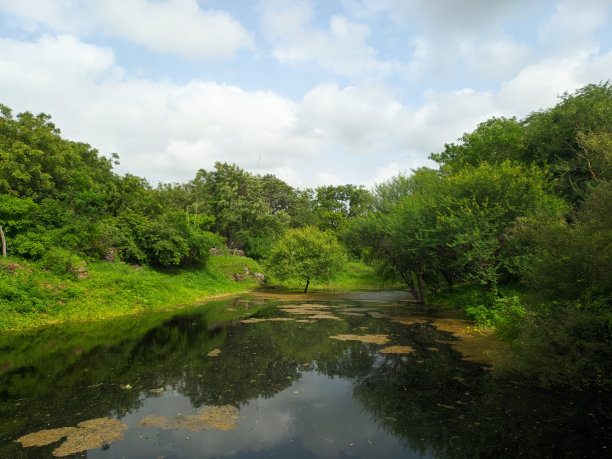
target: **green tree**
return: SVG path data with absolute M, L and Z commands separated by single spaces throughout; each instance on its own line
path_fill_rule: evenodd
M 548 166 L 558 180 L 556 188 L 572 204 L 579 204 L 588 193 L 589 184 L 600 177 L 603 172 L 598 166 L 604 164 L 603 157 L 610 154 L 610 137 L 612 133 L 612 85 L 608 82 L 597 85 L 591 83 L 572 94 L 564 93 L 555 107 L 533 113 L 524 120 L 525 132 L 522 162 L 534 162 L 541 166 Z
M 333 234 L 321 231 L 314 227 L 305 227 L 288 230 L 275 244 L 267 261 L 267 266 L 272 274 L 282 280 L 300 280 L 306 283 L 304 291 L 306 294 L 311 281 L 326 281 L 332 279 L 342 268 L 346 260 L 343 249 Z
M 522 123 L 515 118 L 494 117 L 482 123 L 471 133 L 464 133 L 458 144 L 445 144 L 444 152 L 431 154 L 430 158 L 442 165 L 448 167 L 459 168 L 466 165 L 476 166 L 484 162 L 503 162 L 509 160 L 518 160 L 521 155 L 522 140 L 525 134 L 525 129 Z

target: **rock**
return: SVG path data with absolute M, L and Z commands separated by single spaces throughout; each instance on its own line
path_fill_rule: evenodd
M 107 248 L 103 256 L 103 259 L 108 262 L 116 262 L 118 258 L 118 249 L 114 247 Z
M 263 285 L 265 282 L 265 278 L 264 274 L 260 273 L 261 272 L 257 272 L 253 274 L 253 276 L 257 282 L 261 285 Z
M 214 248 L 209 249 L 209 254 L 213 256 L 217 256 L 221 255 L 221 253 L 217 248 L 213 247 Z

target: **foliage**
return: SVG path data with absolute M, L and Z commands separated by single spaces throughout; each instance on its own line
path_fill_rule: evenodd
M 305 227 L 290 230 L 279 240 L 273 248 L 271 254 L 266 263 L 269 270 L 272 274 L 282 280 L 299 279 L 306 283 L 304 292 L 307 292 L 310 282 L 322 282 L 332 279 L 343 268 L 345 261 L 345 253 L 333 234 L 321 231 L 314 227 Z
M 445 279 L 451 288 L 453 279 L 471 280 L 490 286 L 494 293 L 501 277 L 521 270 L 525 253 L 516 246 L 512 252 L 507 249 L 507 239 L 517 219 L 522 216 L 557 214 L 564 209 L 562 202 L 552 194 L 547 173 L 535 167 L 526 167 L 514 162 L 485 163 L 475 166 L 467 165 L 452 172 L 442 173 L 426 169 L 418 170 L 408 179 L 391 183 L 388 188 L 379 185 L 378 207 L 385 211 L 375 213 L 363 219 L 354 227 L 373 259 L 381 260 L 391 266 L 405 281 L 418 301 L 424 302 L 424 282 L 435 290 L 440 280 Z M 399 182 L 408 193 L 397 201 L 385 202 L 385 196 L 398 196 L 397 192 L 386 192 L 396 187 Z
M 12 258 L 0 259 L 0 330 L 23 329 L 59 322 L 94 320 L 161 310 L 194 303 L 208 296 L 230 293 L 243 292 L 257 284 L 251 277 L 241 282 L 232 281 L 232 273 L 242 273 L 246 266 L 253 272 L 262 271 L 257 262 L 245 257 L 221 256 L 211 257 L 205 268 L 193 269 L 178 269 L 162 272 L 123 263 L 91 262 L 86 265 L 87 276 L 82 278 L 75 276 L 73 268 L 81 268 L 83 263 L 68 252 L 54 249 L 47 258 L 35 263 Z
M 430 154 L 431 159 L 449 168 L 460 168 L 466 165 L 477 166 L 485 162 L 502 162 L 510 160 L 517 160 L 520 154 L 521 142 L 524 135 L 524 126 L 513 117 L 508 119 L 503 117 L 499 118 L 494 117 L 482 123 L 471 133 L 466 133 L 459 139 L 462 143 L 456 144 L 445 144 L 445 150 L 438 154 Z
M 556 386 L 580 389 L 596 386 L 608 389 L 612 387 L 612 340 L 610 334 L 610 314 L 588 311 L 579 305 L 571 302 L 560 308 L 555 308 L 547 312 L 531 313 L 524 318 L 516 329 L 518 334 L 512 348 L 515 358 L 498 368 L 504 374 L 518 375 L 546 387 Z

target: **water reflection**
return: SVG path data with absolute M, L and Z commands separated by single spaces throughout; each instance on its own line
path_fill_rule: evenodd
M 598 394 L 596 401 L 583 394 L 553 394 L 492 379 L 476 357 L 484 351 L 485 341 L 463 352 L 457 341 L 471 336 L 458 336 L 449 324 L 464 330 L 466 323 L 454 313 L 417 310 L 395 291 L 378 297 L 368 294 L 326 297 L 308 301 L 298 296 L 246 297 L 214 302 L 199 308 L 107 322 L 52 328 L 25 335 L 0 336 L 0 457 L 51 457 L 60 443 L 26 449 L 13 440 L 44 429 L 75 427 L 81 422 L 101 418 L 119 419 L 128 428 L 121 439 L 87 451 L 87 457 L 217 457 L 223 455 L 258 457 L 426 457 L 603 456 L 610 444 L 609 394 Z M 385 353 L 381 350 L 401 347 L 410 353 Z M 386 337 L 382 340 L 354 339 L 366 336 Z

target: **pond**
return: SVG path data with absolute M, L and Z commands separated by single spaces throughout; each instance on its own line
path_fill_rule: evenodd
M 497 345 L 492 338 L 476 332 L 458 312 L 418 309 L 402 291 L 335 295 L 244 295 L 181 310 L 101 322 L 55 326 L 29 333 L 0 336 L 0 458 L 72 457 L 113 458 L 291 457 L 296 458 L 327 457 L 607 457 L 610 446 L 610 400 L 601 394 L 555 393 L 492 378 L 487 364 Z

